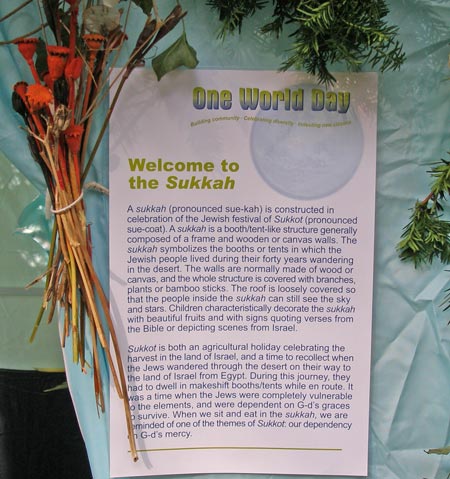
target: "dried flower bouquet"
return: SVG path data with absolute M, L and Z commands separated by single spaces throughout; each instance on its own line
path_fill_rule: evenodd
M 31 155 L 42 171 L 51 201 L 54 224 L 47 271 L 37 281 L 45 277 L 45 291 L 41 309 L 31 336 L 32 341 L 45 310 L 51 322 L 57 304 L 61 306 L 64 313 L 64 330 L 62 346 L 70 337 L 74 359 L 84 371 L 92 367 L 96 401 L 100 410 L 104 410 L 105 404 L 100 365 L 100 354 L 105 354 L 117 393 L 123 401 L 132 459 L 138 459 L 134 437 L 125 377 L 116 335 L 109 311 L 109 303 L 93 265 L 90 227 L 87 223 L 83 195 L 86 177 L 101 141 L 123 85 L 133 69 L 143 64 L 145 56 L 165 35 L 175 28 L 186 13 L 178 3 L 164 20 L 159 17 L 156 1 L 146 0 L 122 1 L 123 9 L 118 9 L 117 0 L 94 1 L 90 0 L 28 0 L 0 20 L 4 21 L 26 8 L 35 7 L 41 20 L 34 32 L 11 40 L 18 48 L 31 73 L 32 82 L 19 81 L 14 86 L 12 96 L 13 109 L 22 116 Z M 184 31 L 178 41 L 154 59 L 154 69 L 159 78 L 168 71 L 182 65 L 195 68 L 197 62 L 195 51 L 188 45 Z M 123 46 L 128 39 L 126 29 L 133 14 L 144 16 L 145 22 L 134 48 L 117 78 L 109 79 L 110 67 L 115 65 Z M 115 80 L 119 83 L 100 131 L 93 133 L 92 121 L 100 103 L 106 99 L 110 86 Z M 88 333 L 91 337 L 92 357 L 87 357 L 85 345 Z M 90 151 L 88 147 L 91 141 L 94 145 Z M 37 31 L 41 37 L 32 37 Z

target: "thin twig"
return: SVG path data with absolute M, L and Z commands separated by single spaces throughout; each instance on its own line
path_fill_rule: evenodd
M 420 205 L 424 206 L 427 205 L 430 200 L 434 198 L 434 194 L 435 193 L 431 192 L 420 202 Z
M 41 25 L 42 33 L 44 37 L 44 40 L 45 44 L 48 44 L 47 36 L 45 30 L 45 26 L 44 19 L 42 14 L 42 10 L 40 4 L 40 2 L 38 2 L 37 7 L 38 7 L 39 15 L 41 21 Z
M 124 85 L 131 73 L 137 65 L 135 60 L 137 56 L 147 49 L 153 47 L 155 43 L 154 40 L 164 23 L 163 22 L 159 23 L 157 21 L 157 26 L 150 36 L 133 53 L 128 60 L 127 63 L 110 86 L 108 90 L 112 87 L 113 83 L 120 77 L 120 81 L 101 128 L 82 175 L 82 185 L 86 178 L 104 135 L 109 124 L 109 121 Z
M 81 179 L 81 184 L 83 184 L 91 167 L 96 154 L 100 145 L 109 123 L 112 114 L 115 106 L 117 102 L 121 91 L 127 78 L 123 74 L 122 76 L 119 85 L 116 91 L 105 118 L 93 148 L 90 154 L 89 159 L 83 172 Z
M 56 243 L 56 239 L 57 233 L 56 224 L 55 222 L 53 226 L 52 233 L 49 254 L 47 266 L 48 266 L 47 272 L 45 273 L 46 279 L 45 287 L 45 291 L 47 291 L 50 283 L 50 271 L 54 269 L 54 262 L 53 264 Z M 33 342 L 39 326 L 41 322 L 44 312 L 46 308 L 43 303 L 41 306 L 31 334 L 29 340 L 30 344 Z
M 47 26 L 47 22 L 46 24 L 42 25 L 37 28 L 22 35 L 20 35 L 11 40 L 5 41 L 0 42 L 0 46 L 3 46 L 13 44 L 18 40 L 22 38 L 26 38 L 33 35 L 38 32 L 40 31 Z
M 17 7 L 7 14 L 1 18 L 0 19 L 0 23 L 5 20 L 12 16 L 23 8 L 27 6 L 28 4 L 32 3 L 33 0 L 26 0 L 26 1 Z

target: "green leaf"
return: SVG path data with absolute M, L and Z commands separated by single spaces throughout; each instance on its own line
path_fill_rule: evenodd
M 184 32 L 172 45 L 159 55 L 153 59 L 152 64 L 154 70 L 159 80 L 166 74 L 181 66 L 184 66 L 188 68 L 196 68 L 198 61 L 195 49 L 190 46 L 187 41 L 186 35 Z
M 67 381 L 65 381 L 60 384 L 54 387 L 47 389 L 46 388 L 43 392 L 45 393 L 52 392 L 60 390 L 64 390 L 68 389 L 68 385 Z

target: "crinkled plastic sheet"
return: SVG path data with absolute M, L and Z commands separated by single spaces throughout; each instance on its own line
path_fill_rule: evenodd
M 49 224 L 44 215 L 42 197 L 36 197 L 37 191 L 13 165 L 10 161 L 0 153 L 0 204 L 3 205 L 1 219 L 0 242 L 0 265 L 2 273 L 0 277 L 0 368 L 28 370 L 41 369 L 63 369 L 63 361 L 56 328 L 43 328 L 32 344 L 28 340 L 42 300 L 43 289 L 42 284 L 28 290 L 24 287 L 45 270 L 47 262 L 47 253 L 45 249 L 48 245 L 49 231 Z
M 418 270 L 399 261 L 395 247 L 415 201 L 428 193 L 429 179 L 426 173 L 430 162 L 447 157 L 450 119 L 449 110 L 450 71 L 448 67 L 450 19 L 449 0 L 399 0 L 390 2 L 389 21 L 400 26 L 400 37 L 407 55 L 407 61 L 400 71 L 387 73 L 379 77 L 377 201 L 371 398 L 369 477 L 375 479 L 445 478 L 450 470 L 450 460 L 445 456 L 427 455 L 424 450 L 449 444 L 450 375 L 448 314 L 439 306 L 449 282 L 449 272 L 440 264 Z M 190 43 L 197 49 L 201 68 L 252 69 L 277 69 L 281 63 L 286 45 L 258 34 L 255 30 L 269 10 L 246 22 L 241 36 L 230 37 L 223 43 L 217 39 L 218 23 L 203 1 L 183 2 L 187 10 L 186 27 Z M 24 66 L 12 48 L 1 48 L 0 53 L 2 72 L 0 79 L 2 126 L 0 133 L 0 149 L 39 189 L 43 187 L 42 179 L 29 157 L 23 135 L 18 129 L 18 120 L 10 108 L 11 85 L 23 78 Z M 91 376 L 80 372 L 68 359 L 67 366 L 73 398 L 87 446 L 95 479 L 108 479 L 108 414 L 98 416 L 94 401 Z M 97 267 L 104 285 L 108 285 L 108 234 L 107 197 L 91 192 L 86 195 L 92 228 Z M 13 37 L 34 27 L 33 11 L 28 8 L 28 15 L 0 25 L 1 39 Z M 104 145 L 97 157 L 92 179 L 107 185 L 107 152 Z M 20 1 L 15 0 L 0 3 L 0 16 Z

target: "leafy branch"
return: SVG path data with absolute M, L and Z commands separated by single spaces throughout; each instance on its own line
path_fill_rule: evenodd
M 416 268 L 425 263 L 432 263 L 435 258 L 444 263 L 450 263 L 450 222 L 443 218 L 443 202 L 447 200 L 450 193 L 450 162 L 441 158 L 428 172 L 434 180 L 430 188 L 430 192 L 426 198 L 416 203 L 412 211 L 409 223 L 404 227 L 401 239 L 397 246 L 400 258 L 405 261 L 413 262 Z
M 237 30 L 240 34 L 244 19 L 254 15 L 259 10 L 263 8 L 267 2 L 264 0 L 256 0 L 236 1 L 222 0 L 220 1 L 214 0 L 207 1 L 207 5 L 218 11 L 220 21 L 223 23 L 219 33 L 219 38 L 224 38 L 229 33 L 233 33 Z
M 359 70 L 364 64 L 368 64 L 373 68 L 378 67 L 382 72 L 399 69 L 406 58 L 401 44 L 397 39 L 398 28 L 389 24 L 384 20 L 389 10 L 384 0 L 273 0 L 273 7 L 272 21 L 261 26 L 261 33 L 274 34 L 278 39 L 282 34 L 284 29 L 289 26 L 291 32 L 289 36 L 292 40 L 288 58 L 281 66 L 281 70 L 286 70 L 292 67 L 305 69 L 309 73 L 317 75 L 320 82 L 325 84 L 334 83 L 335 79 L 329 70 L 330 65 L 343 61 L 351 71 Z M 217 13 L 222 24 L 219 36 L 223 38 L 229 33 L 240 32 L 244 20 L 265 7 L 270 2 L 263 0 L 210 0 L 206 3 Z

